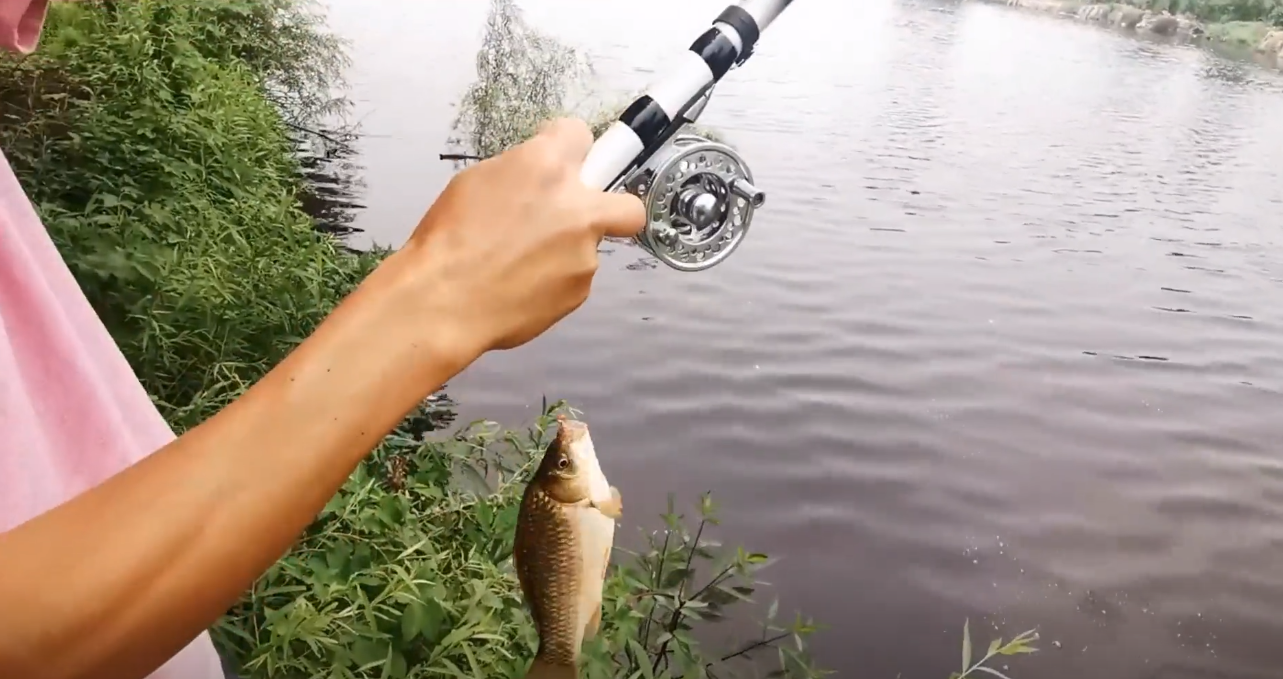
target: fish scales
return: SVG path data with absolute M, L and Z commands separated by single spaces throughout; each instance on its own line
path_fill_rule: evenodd
M 527 488 L 523 501 L 523 509 L 530 517 L 519 534 L 523 538 L 518 549 L 519 576 L 528 599 L 540 641 L 539 656 L 547 662 L 559 665 L 573 665 L 578 652 L 573 643 L 582 631 L 575 629 L 579 619 L 578 594 L 581 581 L 581 546 L 572 519 L 560 504 L 537 486 L 533 484 Z M 540 587 L 533 586 L 535 578 L 540 578 Z

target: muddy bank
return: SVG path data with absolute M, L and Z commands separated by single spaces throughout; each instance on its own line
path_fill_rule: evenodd
M 1129 31 L 1175 42 L 1214 45 L 1221 44 L 1237 47 L 1248 47 L 1255 53 L 1257 61 L 1269 67 L 1283 69 L 1283 31 L 1258 22 L 1206 23 L 1189 14 L 1158 12 L 1121 3 L 1087 4 L 1070 0 L 981 0 L 993 3 L 1056 14 L 1121 30 Z

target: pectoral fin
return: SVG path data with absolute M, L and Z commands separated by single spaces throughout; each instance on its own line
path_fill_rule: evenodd
M 604 502 L 595 502 L 591 505 L 604 515 L 614 520 L 619 520 L 622 516 L 622 498 L 619 490 L 611 485 L 611 499 Z

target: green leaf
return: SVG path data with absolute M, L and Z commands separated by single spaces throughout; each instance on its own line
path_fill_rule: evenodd
M 462 487 L 467 491 L 479 496 L 485 496 L 492 492 L 490 484 L 483 473 L 471 462 L 465 462 L 460 465 Z
M 639 661 L 641 676 L 645 679 L 654 679 L 652 668 L 650 662 L 650 656 L 642 646 L 633 638 L 629 638 L 626 643 L 632 651 L 634 655 Z
M 758 553 L 748 553 L 744 560 L 751 564 L 762 564 L 769 561 L 768 555 L 762 553 Z
M 440 647 L 447 649 L 453 647 L 461 641 L 470 637 L 472 633 L 473 629 L 467 626 L 460 626 L 450 631 L 440 643 Z
M 422 603 L 416 601 L 406 606 L 401 621 L 401 625 L 402 641 L 408 642 L 421 633 L 424 627 L 427 617 L 426 606 Z
M 494 516 L 493 510 L 489 502 L 482 500 L 477 503 L 476 507 L 477 515 L 477 519 L 483 528 L 488 528 L 492 525 Z
M 670 589 L 675 588 L 693 575 L 693 571 L 683 568 L 675 568 L 664 574 L 664 578 L 661 584 L 662 589 Z
M 397 495 L 388 494 L 380 498 L 376 510 L 377 515 L 383 522 L 386 527 L 393 527 L 398 525 L 402 522 L 401 509 L 401 498 Z
M 326 553 L 326 561 L 330 570 L 337 575 L 341 575 L 348 564 L 351 554 L 351 545 L 344 541 L 340 541 L 333 544 Z
M 435 599 L 429 598 L 408 605 L 402 622 L 403 637 L 408 641 L 418 635 L 430 643 L 436 642 L 439 637 L 442 625 L 445 619 L 445 612 Z M 404 637 L 407 629 L 409 625 L 410 637 Z
M 361 637 L 355 640 L 352 645 L 351 654 L 354 661 L 361 667 L 372 666 L 383 662 L 388 656 L 390 647 L 385 640 Z
M 962 648 L 962 671 L 965 673 L 970 669 L 972 652 L 969 628 L 969 619 L 964 621 Z
M 391 655 L 388 661 L 387 668 L 387 674 L 394 679 L 404 679 L 408 674 L 408 664 L 404 655 L 398 650 L 392 648 Z

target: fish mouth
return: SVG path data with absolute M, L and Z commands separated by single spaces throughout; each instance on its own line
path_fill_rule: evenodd
M 576 480 L 584 484 L 583 488 L 588 498 L 601 503 L 610 499 L 610 486 L 601 468 L 587 424 L 581 421 L 566 418 L 562 415 L 558 417 L 560 426 L 557 436 L 558 443 L 576 462 Z
M 569 419 L 562 415 L 558 416 L 559 429 L 557 436 L 557 441 L 562 447 L 567 448 L 578 443 L 588 436 L 588 429 L 587 424 L 581 421 Z
M 562 418 L 558 419 L 560 426 L 557 436 L 557 443 L 562 450 L 567 452 L 572 459 L 580 466 L 587 464 L 591 467 L 596 467 L 596 457 L 594 445 L 587 424 L 581 421 Z

